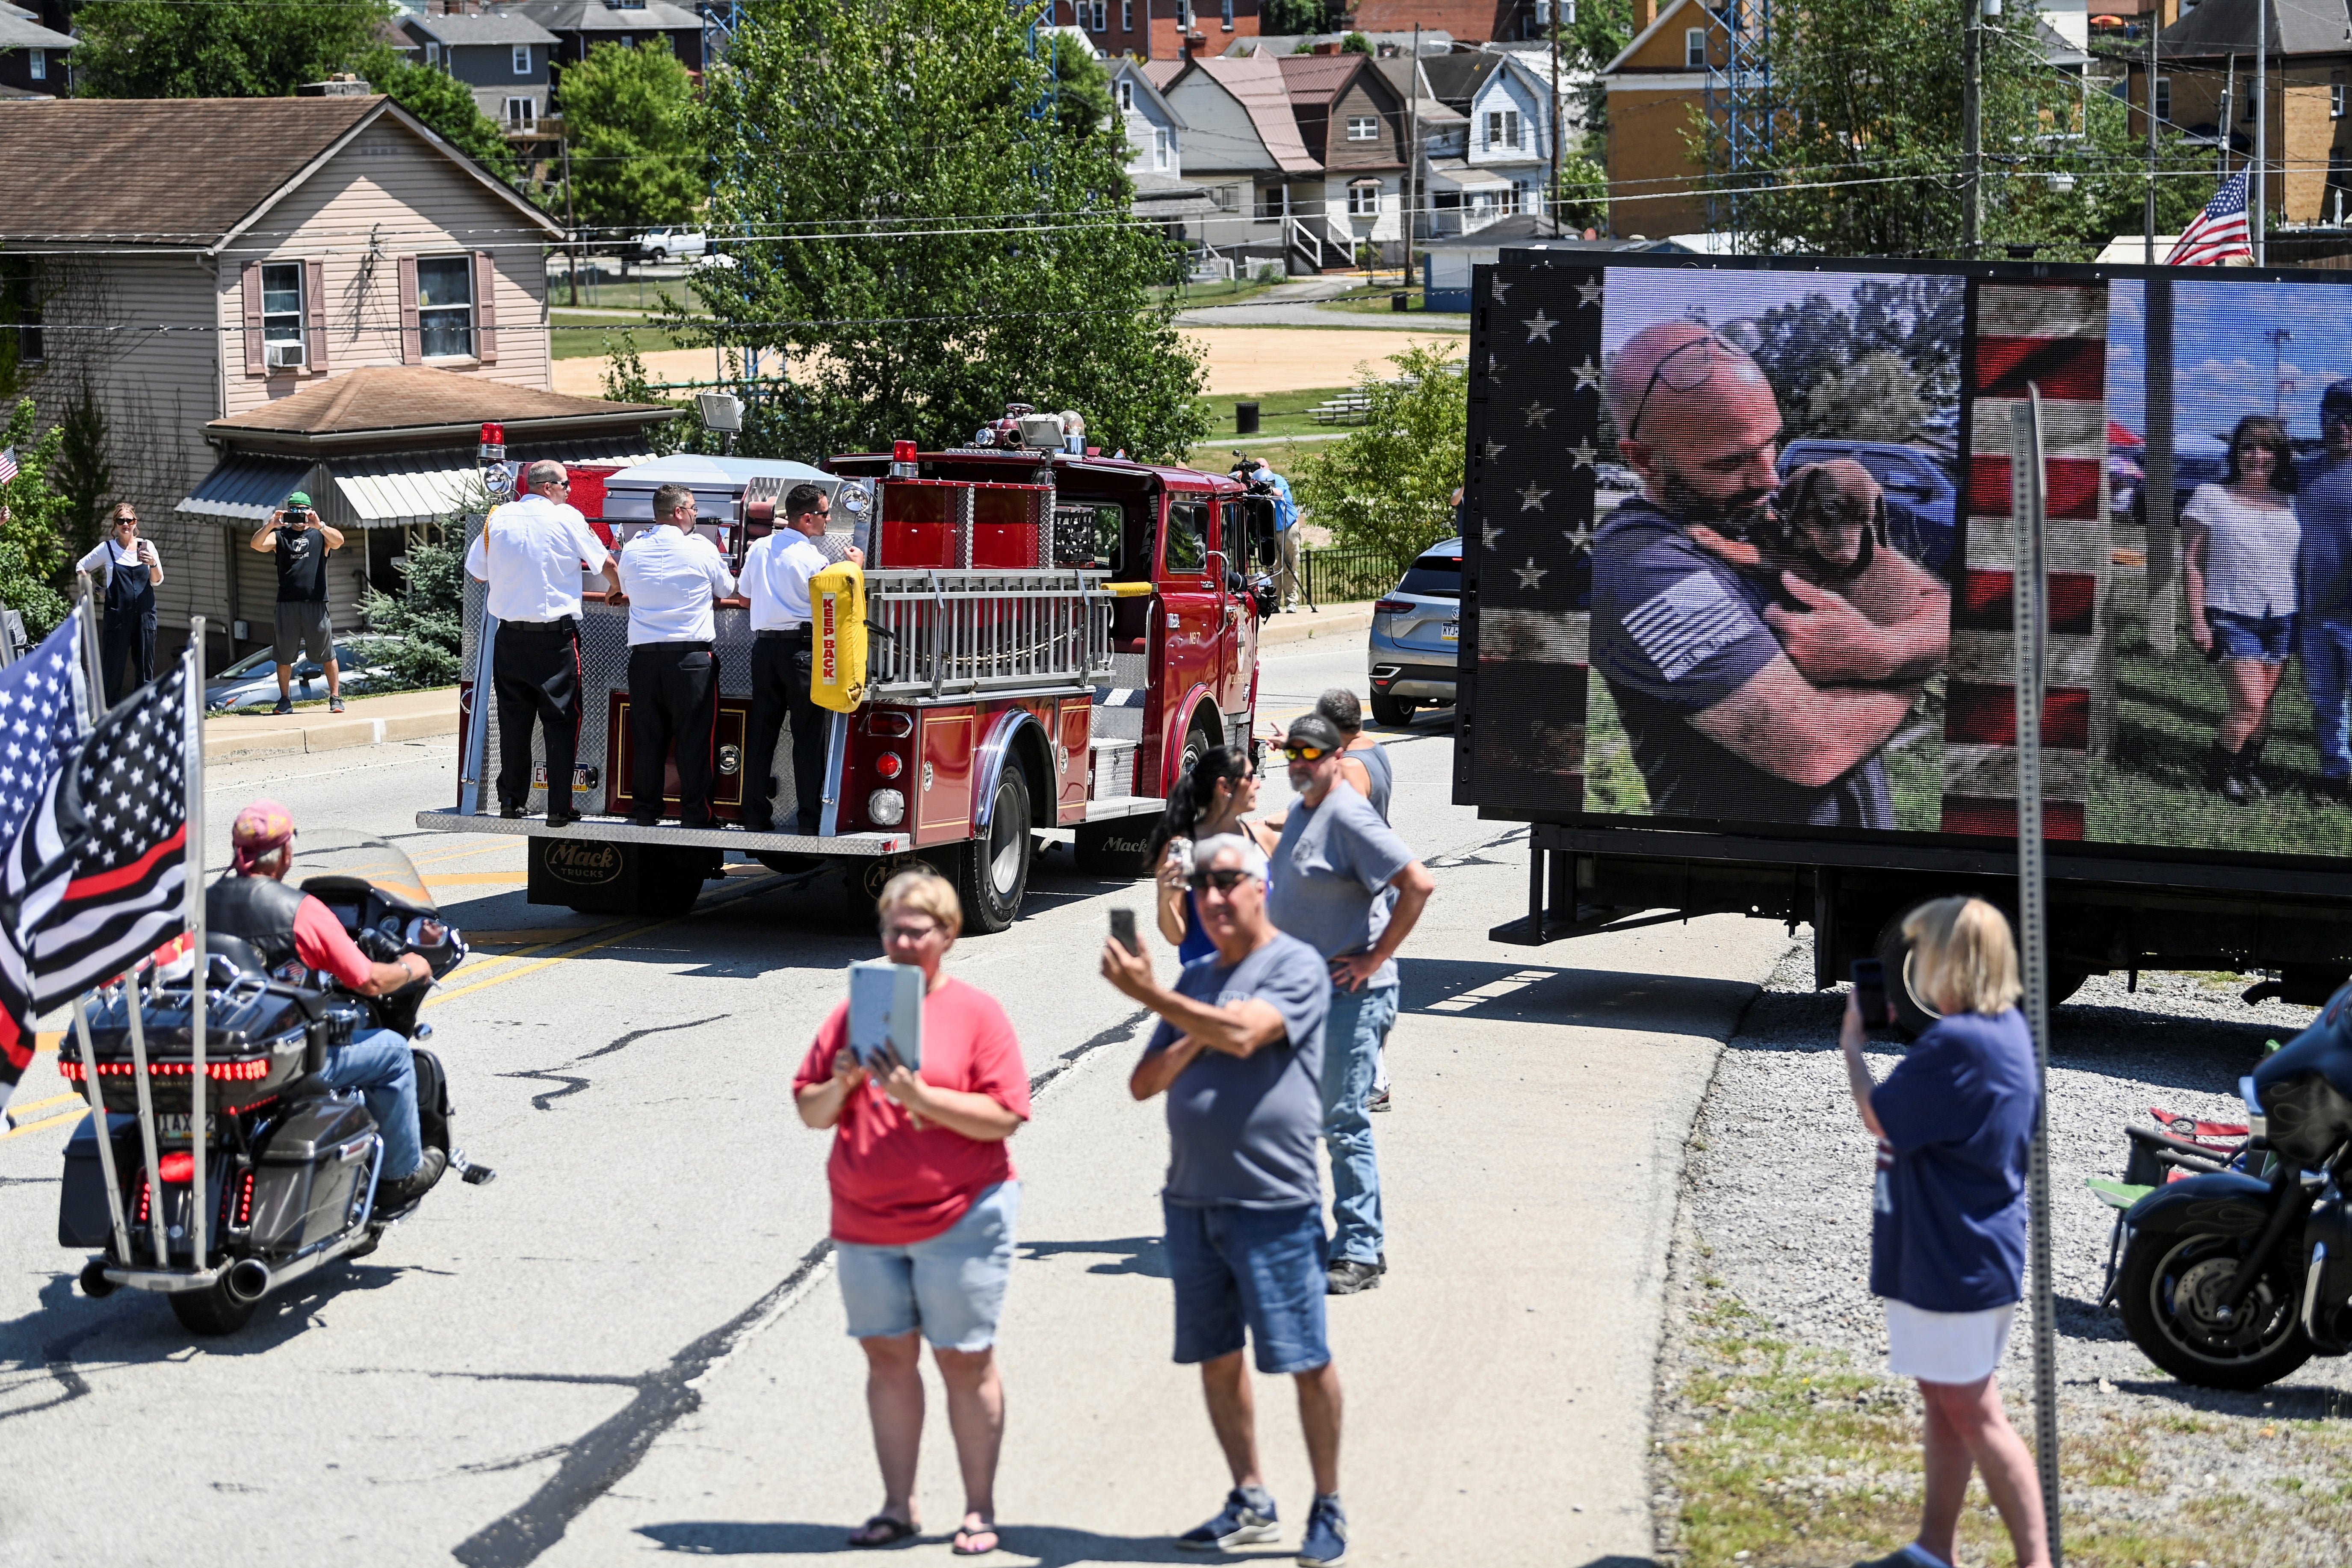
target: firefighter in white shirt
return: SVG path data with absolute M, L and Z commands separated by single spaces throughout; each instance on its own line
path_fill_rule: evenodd
M 812 699 L 813 635 L 809 579 L 833 563 L 814 542 L 825 533 L 831 504 L 818 485 L 803 483 L 785 497 L 786 528 L 754 541 L 747 552 L 740 584 L 749 603 L 754 638 L 751 671 L 752 704 L 748 734 L 747 766 L 768 766 L 788 714 L 791 721 L 797 833 L 808 836 L 818 832 L 828 715 Z M 753 832 L 772 831 L 776 778 L 753 776 L 744 802 L 744 826 Z M 864 552 L 852 547 L 845 558 L 862 567 Z
M 163 573 L 153 542 L 138 536 L 139 521 L 132 504 L 121 501 L 114 509 L 110 536 L 77 563 L 77 571 L 102 576 L 104 611 L 100 642 L 105 701 L 110 706 L 153 679 L 157 616 L 153 588 L 163 581 Z
M 611 601 L 629 607 L 629 672 L 633 821 L 653 826 L 662 816 L 666 763 L 675 743 L 680 791 L 680 822 L 688 828 L 709 828 L 718 689 L 714 600 L 733 595 L 736 583 L 713 543 L 692 531 L 698 509 L 692 492 L 685 486 L 665 484 L 655 490 L 653 507 L 656 526 L 628 540 L 620 553 L 619 580 L 625 596 Z
M 530 465 L 525 474 L 527 495 L 492 510 L 465 558 L 467 573 L 488 584 L 488 614 L 499 622 L 493 654 L 493 683 L 500 738 L 500 766 L 496 784 L 502 817 L 521 818 L 532 786 L 531 742 L 534 719 L 543 727 L 548 785 L 547 821 L 557 826 L 577 821 L 571 791 L 582 712 L 578 633 L 583 571 L 600 571 L 614 592 L 619 588 L 614 558 L 578 510 L 563 500 L 570 484 L 562 463 L 546 459 Z

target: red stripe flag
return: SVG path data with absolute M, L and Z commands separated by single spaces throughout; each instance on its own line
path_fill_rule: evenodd
M 44 914 L 64 871 L 46 885 L 37 879 L 49 851 L 36 847 L 32 852 L 33 880 L 25 877 L 22 855 L 63 769 L 70 765 L 82 722 L 78 698 L 80 647 L 78 620 L 69 618 L 33 651 L 0 673 L 0 733 L 8 742 L 0 749 L 0 844 L 9 847 L 0 860 L 0 1097 L 22 1076 L 33 1054 L 32 1019 L 37 1010 L 31 1002 L 24 931 Z
M 2243 168 L 2222 183 L 2215 196 L 2184 232 L 2166 259 L 2166 265 L 2211 266 L 2242 257 L 2252 259 L 2248 217 L 2248 174 Z

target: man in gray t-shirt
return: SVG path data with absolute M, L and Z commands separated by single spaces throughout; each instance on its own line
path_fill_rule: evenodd
M 1339 784 L 1344 749 L 1339 731 L 1328 720 L 1312 712 L 1291 724 L 1285 745 L 1291 783 L 1299 792 L 1276 845 L 1267 912 L 1277 928 L 1311 944 L 1328 963 L 1333 985 L 1321 1079 L 1325 1131 L 1333 1170 L 1335 1238 L 1328 1286 L 1335 1295 L 1375 1287 L 1385 1267 L 1379 1178 L 1367 1107 L 1381 1046 L 1396 1015 L 1399 986 L 1394 954 L 1414 926 L 1435 884 L 1428 872 L 1361 795 Z
M 1108 941 L 1102 953 L 1103 976 L 1161 1018 L 1129 1081 L 1139 1101 L 1166 1092 L 1171 1157 L 1163 1199 L 1165 1250 L 1176 1303 L 1175 1361 L 1201 1365 L 1204 1394 L 1234 1483 L 1221 1513 L 1177 1539 L 1183 1547 L 1215 1551 L 1272 1539 L 1278 1533 L 1275 1501 L 1259 1469 L 1243 1349 L 1254 1342 L 1258 1371 L 1294 1375 L 1317 1493 L 1297 1561 L 1337 1563 L 1347 1552 L 1347 1522 L 1338 1497 L 1341 1391 L 1326 1335 L 1327 1258 L 1314 1141 L 1321 1123 L 1320 1067 L 1329 987 L 1322 958 L 1308 945 L 1276 930 L 1265 914 L 1267 861 L 1255 844 L 1234 834 L 1199 839 L 1191 885 L 1202 925 L 1216 950 L 1184 968 L 1172 990 L 1157 983 L 1149 956 Z

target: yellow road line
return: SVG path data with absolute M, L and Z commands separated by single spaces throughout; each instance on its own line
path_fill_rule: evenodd
M 436 856 L 412 858 L 412 863 L 420 866 L 433 865 L 476 856 L 517 848 L 519 845 L 510 837 L 502 837 L 498 842 Z
M 86 1103 L 80 1092 L 70 1092 L 23 1104 L 11 1104 L 6 1107 L 5 1114 L 11 1126 L 16 1125 L 18 1114 L 39 1110 L 67 1102 Z
M 76 1121 L 88 1113 L 85 1108 L 18 1127 L 0 1135 L 0 1142 L 47 1128 Z
M 36 1040 L 36 1053 L 54 1053 L 64 1037 L 64 1031 L 45 1031 L 37 1034 Z
M 428 889 L 452 886 L 477 885 L 519 885 L 527 881 L 527 871 L 500 872 L 461 873 L 426 877 L 423 879 Z

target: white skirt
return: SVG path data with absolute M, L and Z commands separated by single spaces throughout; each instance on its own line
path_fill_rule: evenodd
M 1965 1312 L 1927 1311 L 1893 1299 L 1885 1300 L 1889 1342 L 1888 1365 L 1891 1374 L 1937 1384 L 1965 1385 L 1991 1376 L 2003 1357 L 2016 1304 Z

